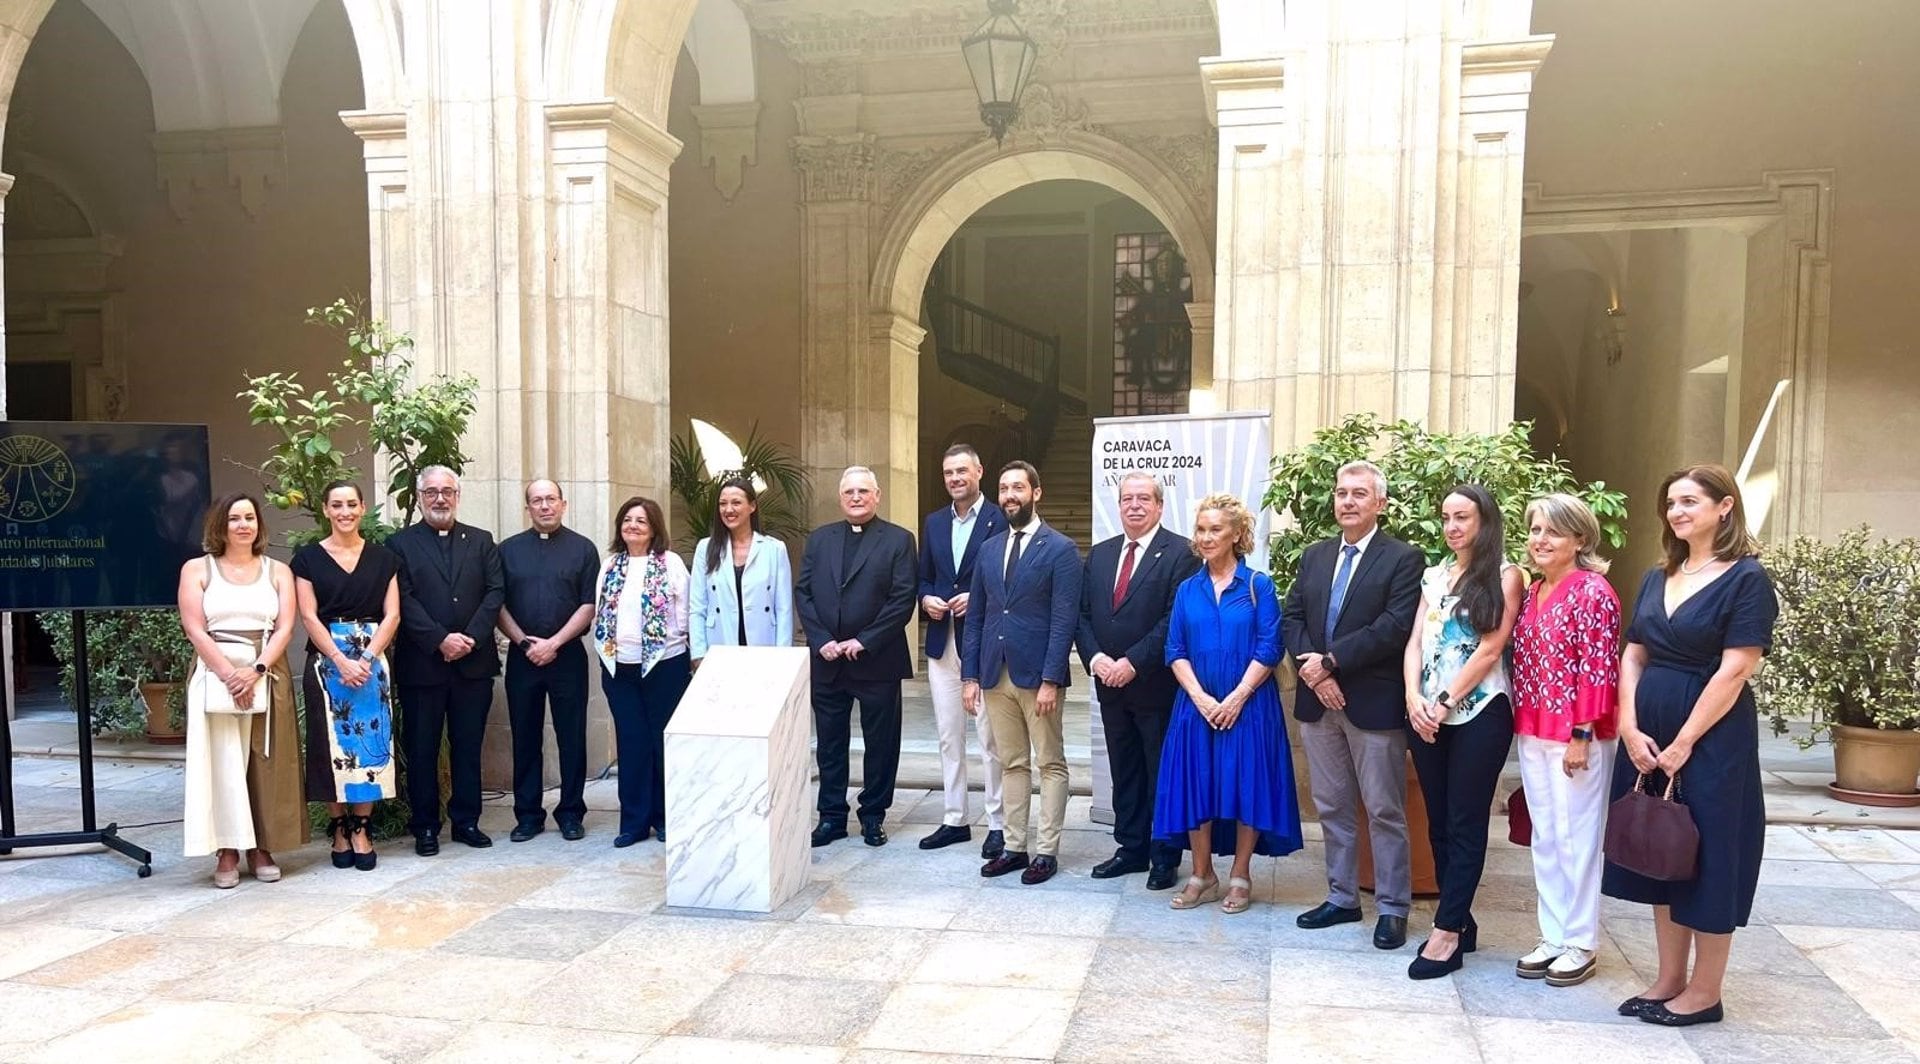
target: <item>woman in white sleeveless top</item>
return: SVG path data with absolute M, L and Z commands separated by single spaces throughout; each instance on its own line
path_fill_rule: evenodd
M 178 593 L 182 626 L 198 655 L 188 683 L 184 842 L 185 856 L 217 855 L 214 884 L 224 889 L 238 885 L 242 859 L 262 883 L 281 878 L 271 851 L 303 844 L 308 838 L 291 680 L 285 653 L 295 631 L 294 582 L 287 568 L 264 555 L 266 537 L 257 501 L 242 492 L 221 497 L 209 510 L 202 539 L 207 554 L 184 564 Z

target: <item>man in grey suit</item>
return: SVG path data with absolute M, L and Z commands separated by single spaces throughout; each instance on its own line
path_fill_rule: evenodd
M 1418 610 L 1424 558 L 1418 549 L 1379 532 L 1378 521 L 1388 499 L 1385 477 L 1371 462 L 1353 462 L 1338 470 L 1333 505 L 1342 536 L 1311 545 L 1302 556 L 1297 576 L 1282 607 L 1283 638 L 1300 671 L 1295 706 L 1309 770 L 1312 796 L 1322 826 L 1329 885 L 1327 901 L 1296 918 L 1299 927 L 1317 929 L 1362 920 L 1358 888 L 1357 823 L 1364 803 L 1371 840 L 1379 914 L 1372 943 L 1383 951 L 1403 947 L 1411 898 L 1410 853 L 1404 812 L 1406 739 L 1403 655 Z

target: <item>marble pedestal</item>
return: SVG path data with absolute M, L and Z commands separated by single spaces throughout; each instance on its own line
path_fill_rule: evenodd
M 810 871 L 808 775 L 811 716 L 808 651 L 801 647 L 712 647 L 665 731 L 667 904 L 674 906 L 757 912 L 772 912 L 805 886 Z

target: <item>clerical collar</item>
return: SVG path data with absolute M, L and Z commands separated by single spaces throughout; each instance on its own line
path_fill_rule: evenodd
M 850 521 L 849 520 L 849 525 L 852 531 L 856 534 L 863 533 L 866 526 L 865 524 L 856 524 Z
M 437 535 L 441 537 L 446 537 L 452 529 L 441 530 L 437 529 L 436 530 Z
M 538 532 L 538 538 L 542 540 L 547 540 L 551 538 L 551 534 L 546 532 Z

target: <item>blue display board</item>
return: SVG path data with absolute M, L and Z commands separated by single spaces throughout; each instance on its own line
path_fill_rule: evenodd
M 201 531 L 211 492 L 206 426 L 86 422 L 11 422 L 0 422 L 0 610 L 60 610 L 175 606 L 181 564 L 201 552 Z

